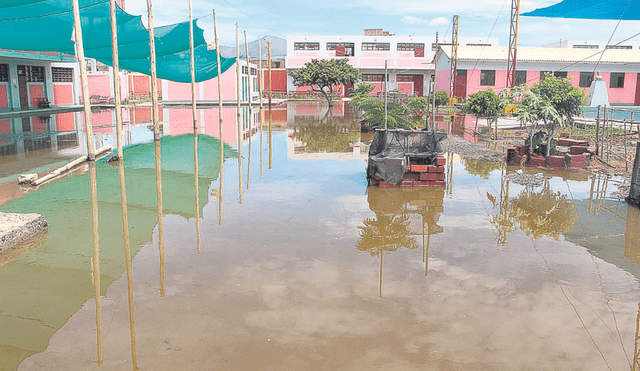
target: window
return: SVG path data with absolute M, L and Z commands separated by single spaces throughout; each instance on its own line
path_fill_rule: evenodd
M 413 51 L 417 49 L 415 48 L 424 48 L 426 44 L 422 43 L 398 43 L 397 48 L 398 51 Z
M 552 74 L 557 78 L 566 78 L 567 76 L 567 72 L 565 71 L 556 71 Z
M 590 87 L 594 79 L 594 73 L 592 72 L 580 72 L 579 88 L 580 87 Z
M 481 70 L 481 80 L 480 84 L 483 86 L 495 86 L 495 70 Z
M 624 88 L 625 73 L 611 73 L 610 82 L 610 88 Z
M 460 70 L 456 70 L 456 75 L 459 76 L 467 76 L 467 70 L 458 69 Z
M 251 75 L 256 76 L 257 74 L 257 69 L 252 67 L 250 71 L 251 71 Z
M 491 44 L 481 43 L 467 43 L 466 46 L 492 46 Z
M 20 76 L 25 75 L 27 82 L 45 82 L 44 75 L 44 66 L 32 66 L 28 65 L 26 66 L 22 65 L 17 66 L 18 74 Z
M 553 72 L 551 71 L 540 71 L 540 81 L 544 81 L 544 79 L 545 79 L 547 75 L 553 75 Z
M 413 82 L 414 80 L 414 79 L 413 75 L 397 75 L 397 79 L 396 77 L 397 82 Z
M 8 82 L 9 80 L 9 73 L 8 64 L 0 64 L 0 82 Z
M 379 82 L 384 81 L 384 74 L 363 74 L 362 76 L 362 80 L 364 81 L 373 82 Z
M 73 82 L 73 69 L 71 68 L 52 67 L 52 81 L 55 82 Z
M 377 43 L 363 42 L 362 45 L 362 50 L 369 51 L 369 50 L 388 51 L 390 50 L 390 44 L 388 43 Z
M 242 69 L 242 74 L 246 74 L 244 75 L 248 74 L 248 67 L 243 65 L 242 67 L 241 65 Z
M 607 44 L 606 49 L 623 49 L 628 50 L 632 49 L 632 46 L 624 45 L 608 45 Z
M 298 42 L 294 43 L 294 50 L 319 50 L 319 43 L 317 42 Z
M 336 56 L 354 56 L 355 45 L 354 43 L 332 42 L 328 42 L 327 45 L 327 50 L 336 50 Z
M 586 45 L 573 45 L 573 48 L 582 49 L 599 49 L 599 46 L 597 45 L 588 45 L 584 44 Z
M 516 71 L 515 76 L 515 85 L 517 86 L 521 85 L 526 84 L 527 80 L 527 71 Z

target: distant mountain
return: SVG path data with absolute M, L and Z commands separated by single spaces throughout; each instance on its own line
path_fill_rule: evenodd
M 272 59 L 281 59 L 286 57 L 286 40 L 281 38 L 270 36 L 266 36 L 261 39 L 262 57 L 263 61 L 267 59 L 267 45 L 268 41 L 271 41 L 271 49 Z M 259 54 L 258 45 L 258 40 L 256 40 L 248 43 L 249 51 L 250 59 L 257 60 Z M 220 46 L 220 50 L 221 56 L 228 58 L 232 58 L 236 56 L 236 48 L 232 47 Z M 240 55 L 245 56 L 245 45 L 244 43 L 240 45 Z

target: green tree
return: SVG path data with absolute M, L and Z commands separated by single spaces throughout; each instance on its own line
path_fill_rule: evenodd
M 547 74 L 544 80 L 532 86 L 531 91 L 542 98 L 546 98 L 550 104 L 556 111 L 563 121 L 572 125 L 574 116 L 582 115 L 582 108 L 586 102 L 586 95 L 582 89 L 571 84 L 571 78 L 560 78 Z
M 296 86 L 310 86 L 312 90 L 321 93 L 325 98 L 331 107 L 333 102 L 334 87 L 338 85 L 354 84 L 360 80 L 361 76 L 360 72 L 349 64 L 346 58 L 340 59 L 319 60 L 314 59 L 306 63 L 303 68 L 297 69 L 290 73 L 294 80 L 293 84 Z
M 502 112 L 503 100 L 497 95 L 493 89 L 486 89 L 488 90 L 481 91 L 471 94 L 464 104 L 463 109 L 465 112 L 478 117 L 483 117 L 487 119 L 488 128 L 491 128 L 492 123 L 497 120 L 498 115 Z
M 435 97 L 435 105 L 436 107 L 448 105 L 449 103 L 449 98 L 448 94 L 444 91 L 438 91 L 434 93 Z M 431 101 L 433 97 L 429 96 L 429 101 Z

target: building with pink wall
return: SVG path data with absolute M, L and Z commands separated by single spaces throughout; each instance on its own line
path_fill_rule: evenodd
M 388 90 L 396 90 L 412 96 L 425 96 L 429 93 L 431 77 L 435 71 L 435 67 L 432 63 L 436 41 L 434 37 L 404 36 L 396 36 L 384 31 L 375 35 L 365 32 L 365 36 L 299 36 L 287 38 L 287 55 L 285 64 L 288 72 L 303 67 L 305 63 L 315 59 L 347 58 L 350 64 L 361 72 L 364 82 L 375 86 L 373 94 L 377 94 L 383 91 L 384 72 L 386 61 L 388 74 Z M 482 41 L 475 38 L 462 38 L 460 44 L 475 45 L 479 44 L 490 45 L 497 45 L 497 39 L 491 39 Z M 287 89 L 291 92 L 305 92 L 309 87 L 297 87 L 293 85 L 293 79 L 289 75 Z M 342 95 L 348 95 L 348 91 L 351 87 L 341 87 Z
M 531 86 L 539 81 L 546 74 L 552 74 L 558 77 L 570 77 L 573 85 L 582 88 L 587 94 L 592 81 L 595 77 L 594 70 L 600 73 L 607 84 L 610 103 L 616 105 L 640 105 L 640 85 L 638 81 L 640 69 L 640 50 L 603 49 L 599 51 L 577 48 L 543 48 L 521 47 L 517 50 L 516 85 L 524 84 Z M 498 92 L 506 87 L 508 47 L 459 46 L 458 52 L 457 72 L 454 85 L 454 96 L 463 99 L 476 92 L 490 88 Z M 442 47 L 435 55 L 436 89 L 450 93 L 451 49 Z

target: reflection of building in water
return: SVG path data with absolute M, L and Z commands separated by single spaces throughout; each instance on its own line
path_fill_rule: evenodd
M 404 188 L 395 188 L 383 189 L 371 187 L 367 189 L 369 206 L 376 216 L 375 218 L 368 218 L 364 220 L 359 233 L 361 238 L 356 245 L 357 250 L 368 252 L 371 256 L 380 257 L 380 275 L 379 292 L 382 297 L 383 258 L 385 252 L 393 252 L 401 248 L 415 249 L 419 247 L 414 237 L 420 236 L 422 244 L 423 260 L 425 264 L 425 277 L 428 272 L 428 258 L 431 235 L 443 233 L 443 228 L 437 224 L 440 215 L 443 211 L 444 190 L 436 188 L 424 188 L 420 189 Z
M 624 256 L 637 264 L 640 264 L 640 210 L 632 206 L 627 206 L 627 218 L 625 236 L 625 249 Z

